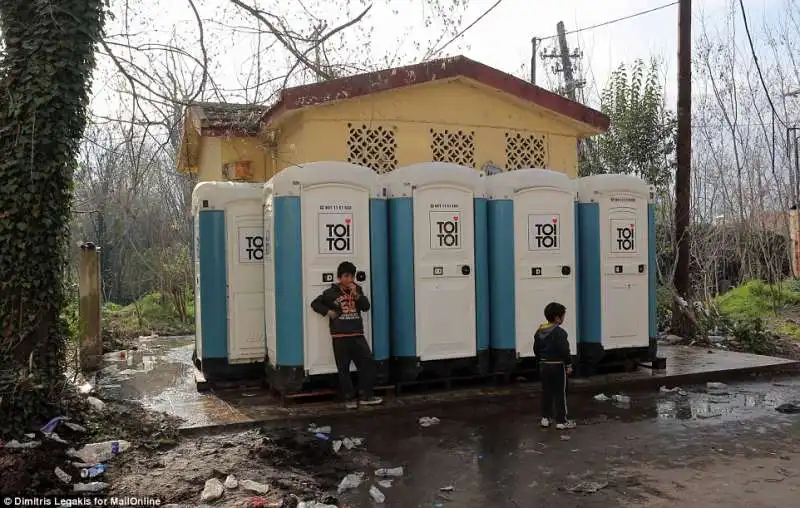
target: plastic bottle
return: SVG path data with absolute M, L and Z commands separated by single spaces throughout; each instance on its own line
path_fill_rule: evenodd
M 127 450 L 132 446 L 130 442 L 122 440 L 114 441 L 110 441 L 88 444 L 76 452 L 69 453 L 71 455 L 78 458 L 87 463 L 98 464 L 106 461 L 114 457 L 114 456 Z
M 100 475 L 107 471 L 107 467 L 101 463 L 86 469 L 82 469 L 80 473 L 82 478 L 93 478 Z
M 380 504 L 384 503 L 386 498 L 384 494 L 374 485 L 369 489 L 369 493 L 375 503 Z
M 90 483 L 78 483 L 73 486 L 73 491 L 77 493 L 80 492 L 98 492 L 105 489 L 109 487 L 109 483 L 99 482 L 92 482 Z

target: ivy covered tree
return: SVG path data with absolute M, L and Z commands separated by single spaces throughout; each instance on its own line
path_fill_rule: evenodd
M 85 127 L 91 77 L 95 62 L 95 43 L 100 40 L 104 18 L 104 0 L 0 0 L 0 26 L 4 51 L 0 55 L 0 234 L 0 434 L 17 433 L 33 421 L 52 414 L 52 406 L 58 403 L 64 387 L 64 364 L 66 328 L 59 317 L 65 296 L 62 286 L 73 177 L 80 140 Z
M 656 61 L 652 61 L 648 67 L 642 60 L 636 60 L 630 73 L 625 65 L 621 65 L 613 72 L 608 85 L 603 91 L 601 97 L 601 111 L 610 117 L 611 125 L 608 132 L 591 140 L 584 150 L 580 170 L 582 176 L 609 173 L 631 174 L 639 176 L 660 189 L 666 189 L 670 182 L 674 166 L 674 156 L 676 137 L 676 122 L 673 113 L 664 107 L 664 92 L 659 80 L 659 68 Z

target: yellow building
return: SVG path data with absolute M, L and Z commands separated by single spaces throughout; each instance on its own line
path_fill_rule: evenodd
M 488 165 L 506 169 L 533 167 L 555 169 L 575 177 L 577 172 L 577 140 L 607 131 L 610 119 L 601 113 L 495 69 L 461 56 L 285 89 L 279 99 L 272 107 L 247 105 L 200 103 L 190 106 L 185 116 L 178 170 L 196 173 L 199 181 L 234 179 L 264 181 L 285 167 L 306 162 L 325 160 L 347 161 L 368 166 L 383 174 L 397 167 L 425 161 L 451 162 L 478 168 Z

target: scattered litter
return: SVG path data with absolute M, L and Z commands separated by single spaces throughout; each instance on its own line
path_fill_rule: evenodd
M 239 480 L 239 485 L 242 489 L 247 490 L 253 492 L 257 494 L 266 494 L 269 490 L 269 486 L 261 483 L 250 480 Z
M 67 454 L 73 457 L 80 459 L 86 463 L 97 464 L 108 461 L 115 456 L 129 449 L 131 445 L 128 441 L 122 440 L 117 441 L 107 441 L 98 443 L 94 443 L 86 445 L 78 451 L 72 450 L 68 450 Z
M 224 483 L 224 487 L 227 489 L 235 489 L 238 487 L 239 483 L 235 475 L 231 474 L 232 475 L 228 475 Z
M 306 502 L 300 501 L 296 508 L 338 508 L 336 505 L 332 505 L 321 503 L 314 501 L 310 501 Z
M 265 498 L 261 497 L 252 497 L 247 504 L 248 508 L 266 508 L 270 505 L 270 501 Z
M 26 436 L 25 437 L 29 439 L 35 439 L 36 436 L 35 433 L 28 433 L 24 435 Z
M 89 396 L 88 398 L 87 396 L 87 401 L 92 407 L 94 409 L 97 411 L 103 411 L 105 408 L 105 403 L 99 399 Z
M 93 391 L 93 387 L 91 383 L 87 382 L 84 382 L 78 389 L 79 393 L 84 394 L 84 395 L 92 392 Z
M 334 453 L 338 453 L 342 446 L 343 442 L 340 440 L 334 440 L 332 443 L 332 448 L 334 452 Z
M 62 483 L 66 484 L 70 484 L 72 481 L 72 476 L 67 473 L 57 466 L 54 471 L 57 477 Z
M 64 425 L 71 430 L 77 432 L 86 433 L 87 429 L 81 425 L 75 423 L 69 422 L 64 422 Z
M 206 481 L 204 488 L 201 494 L 201 501 L 206 502 L 210 502 L 215 501 L 219 499 L 223 496 L 224 492 L 224 488 L 222 483 L 216 478 L 213 478 Z
M 594 396 L 594 400 L 602 402 L 610 400 L 609 399 L 609 397 L 602 393 L 601 393 Z
M 612 400 L 616 402 L 625 404 L 631 402 L 631 398 L 628 396 L 621 394 L 617 394 L 612 396 Z
M 594 493 L 608 486 L 608 482 L 582 481 L 567 489 L 570 492 L 574 493 L 578 493 L 589 494 Z
M 325 426 L 319 427 L 312 423 L 307 430 L 312 433 L 319 433 L 330 434 L 332 429 L 331 430 L 331 426 Z
M 47 423 L 40 429 L 43 434 L 49 434 L 53 432 L 58 425 L 64 418 L 64 417 L 59 416 L 52 419 Z
M 93 478 L 100 475 L 107 471 L 107 467 L 101 463 L 96 465 L 89 468 L 82 469 L 80 473 L 82 478 Z
M 69 463 L 74 467 L 79 469 L 92 467 L 94 464 L 87 463 L 81 462 L 73 461 Z
M 449 486 L 442 487 L 441 486 L 440 491 L 445 492 L 453 492 L 455 489 L 455 487 L 451 485 L 447 485 Z
M 378 480 L 376 483 L 382 488 L 387 489 L 392 487 L 392 480 L 388 479 L 383 479 L 385 480 Z
M 68 444 L 68 442 L 59 436 L 57 433 L 53 432 L 54 433 L 46 434 L 46 437 L 52 440 L 62 444 Z
M 663 393 L 675 393 L 679 391 L 679 389 L 678 387 L 668 388 L 665 386 L 661 386 L 660 388 L 660 392 Z
M 73 492 L 79 493 L 80 492 L 98 492 L 105 489 L 109 487 L 109 483 L 99 482 L 91 482 L 89 483 L 78 483 L 73 485 Z
M 255 393 L 242 393 L 242 396 L 245 397 L 254 397 L 258 395 Z
M 706 387 L 711 390 L 722 390 L 727 388 L 727 384 L 720 382 L 707 382 Z
M 318 439 L 326 441 L 330 440 L 330 438 L 329 434 L 320 432 L 316 432 L 315 435 Z
M 435 417 L 421 417 L 419 420 L 419 425 L 422 427 L 429 427 L 433 425 L 439 424 L 440 422 L 439 418 Z
M 340 483 L 338 487 L 338 493 L 340 494 L 348 490 L 357 488 L 362 482 L 364 477 L 364 473 L 358 472 L 360 473 L 352 473 L 345 476 Z
M 380 468 L 375 471 L 375 476 L 382 477 L 399 477 L 403 476 L 404 472 L 403 467 L 399 466 L 400 467 L 388 468 Z
M 38 447 L 42 443 L 39 441 L 33 441 L 24 443 L 20 443 L 18 440 L 13 440 L 5 443 L 5 448 L 14 449 L 29 449 Z
M 349 450 L 361 445 L 363 443 L 363 439 L 361 438 L 350 438 L 346 437 L 342 440 L 342 444 Z
M 566 435 L 562 434 L 560 437 L 561 440 L 564 441 L 568 441 L 572 438 L 568 435 Z
M 386 499 L 385 495 L 374 485 L 369 488 L 369 493 L 371 497 L 375 503 L 380 504 L 384 503 Z
M 788 403 L 782 404 L 776 407 L 776 411 L 786 414 L 800 414 L 800 401 L 793 401 Z

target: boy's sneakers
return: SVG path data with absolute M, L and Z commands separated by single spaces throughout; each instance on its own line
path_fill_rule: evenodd
M 543 428 L 547 428 L 551 426 L 550 425 L 551 423 L 549 418 L 542 418 L 540 422 L 540 426 Z
M 352 400 L 348 400 L 345 405 L 346 409 L 357 409 L 358 407 L 358 401 L 354 399 Z
M 383 399 L 379 397 L 375 396 L 366 399 L 362 399 L 359 401 L 360 405 L 368 406 L 379 405 L 383 403 Z
M 573 421 L 569 420 L 563 423 L 558 423 L 556 426 L 557 429 L 562 430 L 572 429 L 576 428 L 576 423 Z

